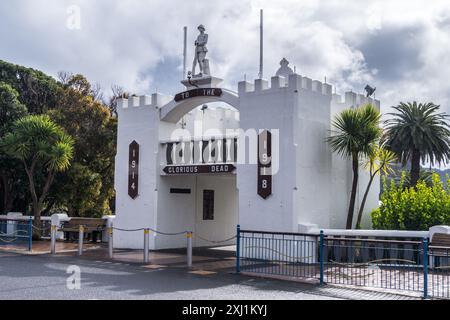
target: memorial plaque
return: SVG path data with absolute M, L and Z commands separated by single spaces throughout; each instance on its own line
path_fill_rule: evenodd
M 128 193 L 131 198 L 134 199 L 138 196 L 139 186 L 138 181 L 139 183 L 139 144 L 134 140 L 129 146 L 129 166 L 128 189 Z
M 259 134 L 258 139 L 258 147 L 257 186 L 257 191 L 258 195 L 265 199 L 272 194 L 272 177 L 271 166 L 272 162 L 271 155 L 272 157 L 271 135 L 270 131 L 265 130 Z

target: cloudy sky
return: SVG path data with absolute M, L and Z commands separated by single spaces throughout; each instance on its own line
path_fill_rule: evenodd
M 53 75 L 62 70 L 86 75 L 91 82 L 98 83 L 106 90 L 114 83 L 134 93 L 151 93 L 155 91 L 172 94 L 181 90 L 183 25 L 188 27 L 188 65 L 191 64 L 197 24 L 205 24 L 209 37 L 209 56 L 212 74 L 226 79 L 226 86 L 235 89 L 239 80 L 256 78 L 258 71 L 259 9 L 264 9 L 265 23 L 265 78 L 275 73 L 282 57 L 286 57 L 300 74 L 321 80 L 326 76 L 328 81 L 337 87 L 338 94 L 350 89 L 361 92 L 367 83 L 377 87 L 377 98 L 382 99 L 383 111 L 400 100 L 433 101 L 450 113 L 450 83 L 447 78 L 450 73 L 450 2 L 446 0 L 415 1 L 411 0 L 380 1 L 374 0 L 281 0 L 274 1 L 230 0 L 47 0 L 1 0 L 0 5 L 0 59 L 36 68 Z

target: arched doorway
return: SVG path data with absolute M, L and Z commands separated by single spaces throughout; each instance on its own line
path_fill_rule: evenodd
M 234 244 L 234 239 L 221 243 L 219 241 L 233 237 L 238 223 L 238 193 L 236 179 L 236 159 L 237 137 L 226 133 L 226 129 L 235 130 L 239 129 L 239 100 L 237 94 L 225 89 L 220 97 L 196 97 L 177 102 L 173 100 L 161 108 L 159 161 L 161 169 L 158 190 L 158 207 L 157 224 L 160 229 L 173 230 L 175 225 L 194 232 L 193 247 L 206 247 Z M 170 238 L 160 238 L 157 247 L 162 248 L 175 247 Z M 195 122 L 202 122 L 200 130 Z

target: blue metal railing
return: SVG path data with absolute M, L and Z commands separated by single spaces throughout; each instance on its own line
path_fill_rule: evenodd
M 427 290 L 424 292 L 426 296 L 438 298 L 450 298 L 450 247 L 442 247 L 429 245 L 428 248 L 428 255 L 429 259 L 427 274 Z
M 427 299 L 428 297 L 428 259 L 429 261 L 428 252 L 428 240 L 426 237 L 423 241 L 423 288 L 423 295 L 424 299 Z
M 247 230 L 238 230 L 237 266 L 237 272 L 241 272 L 265 274 L 275 276 L 281 276 L 299 278 L 310 278 L 317 279 L 319 270 L 318 255 L 318 247 L 317 236 L 313 236 L 306 234 L 270 232 Z
M 25 250 L 32 251 L 32 235 L 33 225 L 32 218 L 26 220 L 18 219 L 0 219 L 0 247 L 5 247 L 11 250 Z
M 240 225 L 237 225 L 237 229 L 236 244 L 236 272 L 239 273 L 240 273 L 240 254 L 241 250 L 240 243 L 240 238 L 241 234 Z
M 320 274 L 320 284 L 323 285 L 324 283 L 324 233 L 322 229 L 320 232 L 319 252 Z
M 324 241 L 324 283 L 381 288 L 393 290 L 423 291 L 423 279 L 422 275 L 423 271 L 423 243 L 419 241 L 404 241 L 388 240 L 366 239 L 357 239 L 326 237 Z
M 348 286 L 359 286 L 379 288 L 391 290 L 416 292 L 422 294 L 424 298 L 450 298 L 450 248 L 444 247 L 429 246 L 427 238 L 419 241 L 405 240 L 373 239 L 366 237 L 338 237 L 328 236 L 322 231 L 318 234 L 289 233 L 243 230 L 238 225 L 237 233 L 236 272 L 241 272 L 271 276 L 304 279 L 314 279 L 321 284 L 338 284 Z

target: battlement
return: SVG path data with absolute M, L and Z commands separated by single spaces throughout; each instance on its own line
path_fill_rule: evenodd
M 173 96 L 158 94 L 160 93 L 155 93 L 150 96 L 148 95 L 136 96 L 132 96 L 127 99 L 123 98 L 118 99 L 117 104 L 117 109 L 139 108 L 140 107 L 151 107 L 160 108 L 173 99 Z
M 338 94 L 333 94 L 332 97 L 332 101 L 337 104 L 344 105 L 347 107 L 358 107 L 362 105 L 369 104 L 371 104 L 377 108 L 380 109 L 380 101 L 376 99 L 370 98 L 372 97 L 367 97 L 363 94 L 359 94 L 354 92 L 349 91 L 351 92 L 345 92 L 345 93 L 344 97 Z
M 332 96 L 332 85 L 316 80 L 306 77 L 296 74 L 290 74 L 287 80 L 284 76 L 275 76 L 271 77 L 270 86 L 268 81 L 264 79 L 255 79 L 253 84 L 247 81 L 242 81 L 238 83 L 238 91 L 239 95 L 251 93 L 257 93 L 272 92 L 275 90 L 284 90 L 287 88 L 293 90 L 302 90 L 314 92 L 318 94 Z

